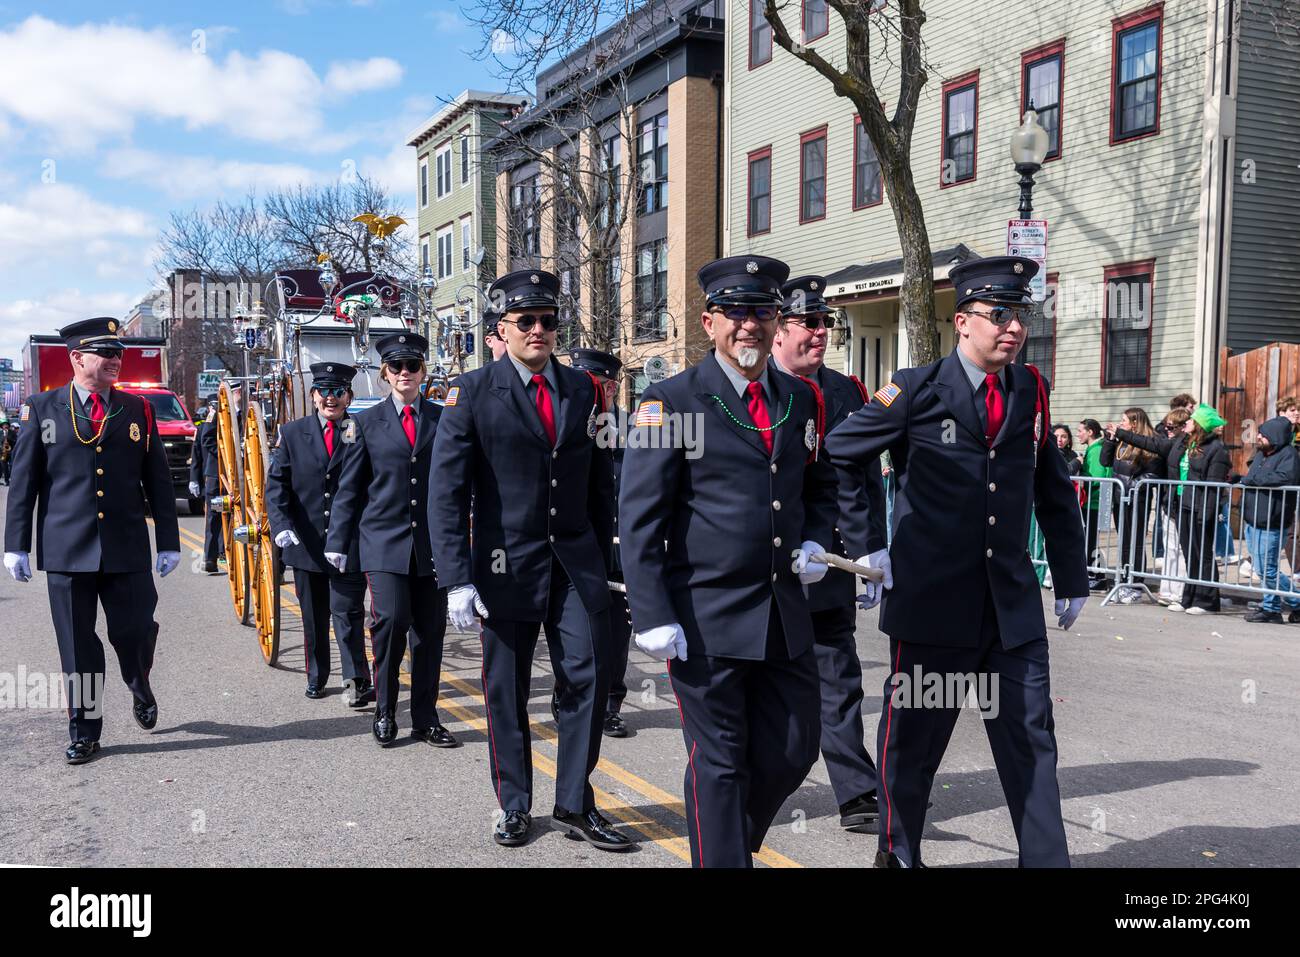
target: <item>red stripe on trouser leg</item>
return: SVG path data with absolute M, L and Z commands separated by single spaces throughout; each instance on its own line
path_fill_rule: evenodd
M 371 580 L 369 573 L 365 573 L 367 585 L 367 593 L 369 597 L 369 607 L 367 611 L 367 622 L 373 623 L 374 619 L 374 601 Z M 373 638 L 373 632 L 371 632 L 371 659 L 372 687 L 376 688 L 376 707 L 377 705 L 377 658 L 374 651 Z M 372 631 L 369 627 L 365 631 Z
M 892 723 L 892 713 L 894 709 L 892 701 L 892 692 L 888 703 L 889 709 L 886 719 L 885 744 L 881 757 L 880 778 L 880 783 L 886 799 L 887 810 L 886 833 L 889 852 L 893 852 L 892 829 L 892 801 L 890 797 L 886 774 L 888 753 L 890 742 L 890 731 Z M 892 674 L 896 679 L 901 659 L 901 652 L 903 643 L 899 641 Z
M 484 698 L 484 703 L 489 733 L 489 742 L 493 765 L 494 779 L 494 785 L 499 807 L 501 806 L 500 787 L 500 774 L 494 737 L 490 703 L 485 675 L 485 666 L 481 647 L 481 668 L 480 677 Z M 480 633 L 481 645 L 483 638 L 483 632 L 480 626 Z
M 694 755 L 698 744 L 692 738 L 690 751 L 688 755 L 688 764 L 690 768 L 692 780 L 692 794 L 695 810 L 695 827 L 697 842 L 699 866 L 703 868 L 703 851 L 702 832 L 700 827 L 698 789 L 698 776 L 694 764 Z M 679 716 L 684 731 L 686 731 L 685 719 L 680 697 L 676 692 L 674 687 L 674 695 L 677 701 Z M 671 658 L 666 663 L 671 685 L 672 678 L 671 671 Z

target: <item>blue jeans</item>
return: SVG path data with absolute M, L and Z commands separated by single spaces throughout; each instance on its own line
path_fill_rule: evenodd
M 1215 539 L 1215 556 L 1221 558 L 1236 557 L 1234 548 L 1229 519 L 1231 496 L 1226 496 L 1223 501 L 1216 526 Z
M 1254 569 L 1263 578 L 1263 587 L 1289 593 L 1294 592 L 1290 575 L 1279 575 L 1279 556 L 1281 540 L 1281 530 L 1260 528 L 1245 524 L 1245 538 Z M 1260 603 L 1261 609 L 1267 612 L 1281 612 L 1284 601 L 1291 610 L 1300 607 L 1300 597 L 1283 597 L 1277 594 L 1268 594 L 1263 597 Z

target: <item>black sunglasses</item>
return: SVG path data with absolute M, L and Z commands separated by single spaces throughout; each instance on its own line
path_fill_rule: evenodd
M 516 319 L 503 318 L 501 321 L 508 323 L 515 324 L 521 332 L 526 333 L 532 330 L 535 324 L 539 321 L 543 330 L 548 332 L 557 331 L 559 324 L 558 314 L 553 313 L 537 315 L 524 315 Z
M 419 372 L 423 368 L 423 364 L 422 360 L 411 358 L 401 360 L 390 360 L 386 364 L 391 372 L 395 374 L 399 374 L 403 371 L 413 374 Z
M 836 323 L 836 317 L 834 313 L 824 312 L 826 313 L 813 313 L 796 316 L 788 317 L 787 322 L 792 321 L 804 325 L 809 331 L 815 331 L 823 326 L 828 330 L 834 327 Z
M 712 311 L 723 315 L 732 322 L 741 323 L 751 316 L 759 322 L 769 322 L 775 320 L 780 312 L 776 305 L 760 305 L 758 306 L 741 306 L 715 307 Z
M 106 359 L 111 359 L 120 360 L 124 353 L 124 349 L 105 348 L 100 349 L 83 350 L 99 356 Z
M 344 386 L 328 387 L 314 386 L 313 388 L 324 398 L 342 398 L 350 392 L 349 388 Z
M 1029 309 L 1004 306 L 993 306 L 989 312 L 977 312 L 970 310 L 961 310 L 967 314 L 981 316 L 1000 328 L 1007 326 L 1013 320 L 1017 321 L 1024 327 L 1028 327 L 1032 314 Z

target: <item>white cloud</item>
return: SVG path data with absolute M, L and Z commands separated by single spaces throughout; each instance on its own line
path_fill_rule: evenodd
M 75 272 L 87 271 L 96 264 L 85 261 L 86 251 L 93 247 L 104 263 L 117 262 L 117 252 L 133 249 L 135 245 L 153 240 L 157 229 L 147 214 L 135 209 L 97 201 L 77 187 L 55 183 L 32 186 L 12 202 L 0 201 L 0 235 L 6 238 L 0 245 L 0 267 L 9 268 L 32 263 L 44 263 L 53 258 L 67 259 Z
M 57 329 L 80 319 L 98 316 L 115 316 L 121 318 L 139 299 L 140 295 L 116 291 L 88 292 L 75 287 L 55 290 L 36 298 L 0 300 L 0 357 L 14 358 L 16 367 L 22 364 L 23 348 L 31 334 L 53 334 Z
M 359 172 L 364 176 L 375 179 L 388 190 L 395 203 L 402 207 L 410 218 L 414 221 L 417 168 L 415 150 L 403 145 L 392 148 L 386 155 L 363 157 L 359 164 Z
M 348 93 L 390 85 L 401 79 L 401 66 L 389 58 L 375 58 L 352 64 L 335 64 L 324 81 L 303 58 L 275 50 L 263 50 L 251 56 L 234 50 L 220 59 L 190 36 L 113 24 L 62 25 L 36 15 L 0 33 L 0 126 L 15 119 L 42 132 L 55 146 L 86 151 L 103 139 L 126 137 L 142 121 L 181 122 L 188 131 L 217 130 L 238 138 L 266 142 L 292 142 L 299 148 L 317 150 L 326 131 L 321 106 L 327 95 Z
M 373 57 L 366 60 L 336 61 L 330 65 L 325 78 L 326 87 L 331 91 L 345 96 L 394 86 L 400 83 L 403 75 L 403 68 L 397 61 L 386 57 Z
M 108 152 L 99 167 L 100 174 L 110 178 L 136 181 L 174 198 L 203 198 L 210 201 L 223 194 L 253 190 L 262 192 L 301 185 L 307 186 L 327 181 L 335 174 L 322 172 L 297 164 L 258 163 L 235 160 L 220 160 L 210 157 L 166 155 L 138 149 L 120 149 Z
M 491 35 L 490 42 L 491 53 L 498 56 L 506 56 L 516 54 L 519 48 L 519 40 L 508 32 L 500 29 L 494 29 Z

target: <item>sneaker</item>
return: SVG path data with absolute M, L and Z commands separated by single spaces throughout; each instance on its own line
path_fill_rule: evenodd
M 1183 606 L 1177 602 L 1169 602 L 1168 609 L 1173 612 L 1183 612 L 1184 610 Z
M 1185 609 L 1185 614 L 1196 615 L 1205 615 L 1210 613 L 1206 609 L 1199 606 L 1192 606 Z
M 1249 559 L 1242 559 L 1238 566 L 1238 573 L 1240 577 L 1248 581 L 1252 580 L 1254 576 L 1253 567 Z
M 1127 587 L 1121 589 L 1117 599 L 1118 603 L 1126 605 L 1130 605 L 1141 601 L 1142 597 L 1142 593 L 1139 589 Z
M 1278 612 L 1272 612 L 1261 609 L 1257 609 L 1244 616 L 1244 621 L 1252 623 L 1283 623 L 1282 615 Z
M 1237 564 L 1241 561 L 1240 556 L 1236 555 L 1233 555 L 1222 558 L 1221 561 L 1226 565 L 1232 565 Z

